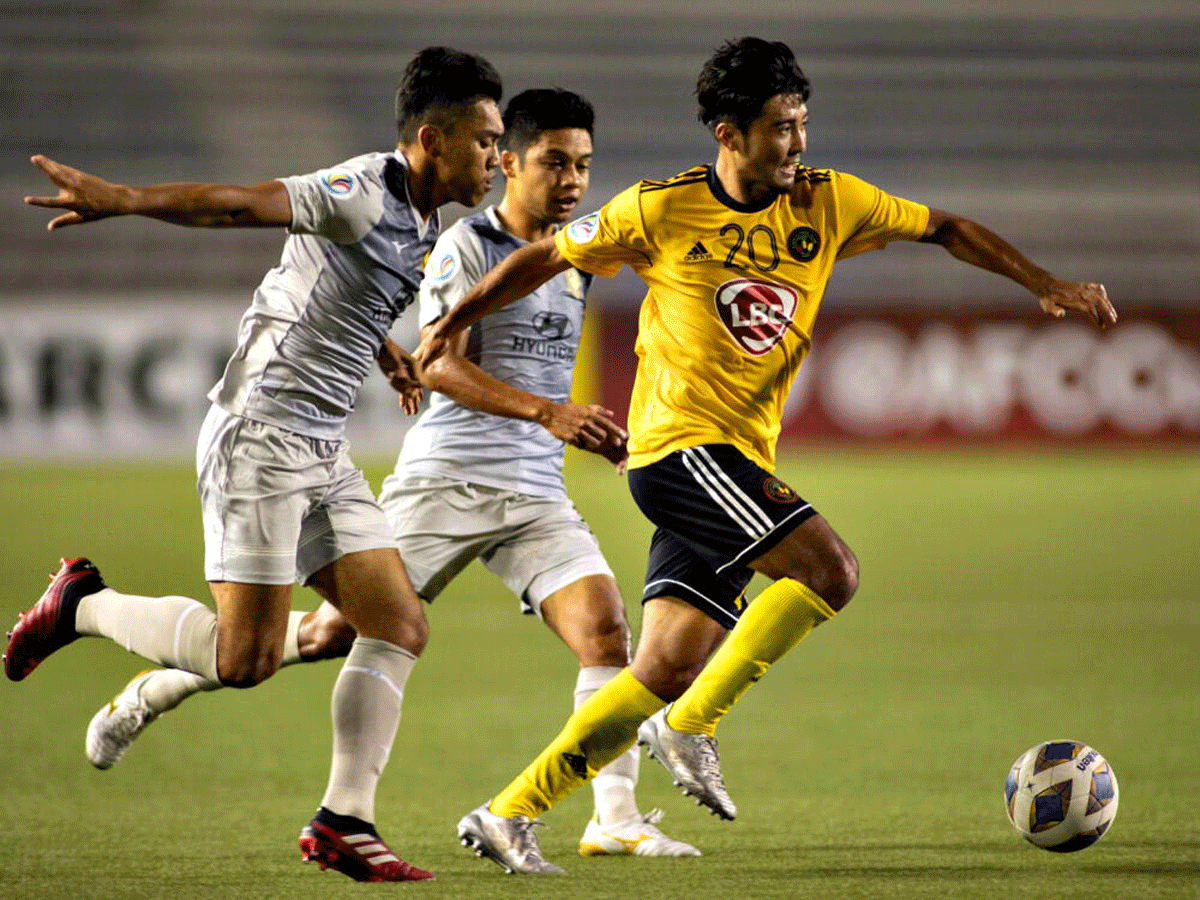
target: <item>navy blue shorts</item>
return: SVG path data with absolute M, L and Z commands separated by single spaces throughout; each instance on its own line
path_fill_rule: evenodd
M 685 600 L 728 629 L 734 626 L 744 605 L 743 594 L 754 573 L 746 566 L 817 512 L 788 485 L 753 462 L 732 445 L 710 444 L 677 451 L 651 465 L 629 470 L 628 481 L 633 498 L 645 516 L 657 527 L 651 542 L 643 601 L 667 594 Z

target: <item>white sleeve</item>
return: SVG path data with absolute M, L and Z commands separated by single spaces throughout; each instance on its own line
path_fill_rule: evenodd
M 478 282 L 486 272 L 487 268 L 480 240 L 470 227 L 460 222 L 440 236 L 429 256 L 420 288 L 419 327 L 423 327 L 439 319 L 461 300 L 474 284 Z
M 340 244 L 355 243 L 367 234 L 378 222 L 382 213 L 382 187 L 368 178 L 365 170 L 341 166 L 304 175 L 280 178 L 288 193 L 292 212 L 292 221 L 289 229 L 292 233 L 318 235 Z

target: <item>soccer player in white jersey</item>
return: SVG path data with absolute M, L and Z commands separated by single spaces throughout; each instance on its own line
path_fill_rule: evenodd
M 406 69 L 396 100 L 398 143 L 396 151 L 363 155 L 313 174 L 246 186 L 204 184 L 116 185 L 37 155 L 32 160 L 59 190 L 56 196 L 25 198 L 32 205 L 65 210 L 48 224 L 51 229 L 132 213 L 191 226 L 285 226 L 289 231 L 279 265 L 266 274 L 239 328 L 237 349 L 211 393 L 212 406 L 199 435 L 197 461 L 205 537 L 205 569 L 217 610 L 185 597 L 147 598 L 109 589 L 88 559 L 66 559 L 48 589 L 12 630 L 3 663 L 10 680 L 23 680 L 44 658 L 82 635 L 106 637 L 156 663 L 183 669 L 228 686 L 253 687 L 274 673 L 296 643 L 290 611 L 293 582 L 307 584 L 342 612 L 358 633 L 332 692 L 333 758 L 328 786 L 318 812 L 300 834 L 301 855 L 363 881 L 400 881 L 432 878 L 393 853 L 375 831 L 374 793 L 395 736 L 405 683 L 428 637 L 424 610 L 405 571 L 389 524 L 363 476 L 349 459 L 343 432 L 358 389 L 377 359 L 399 389 L 409 386 L 397 348 L 385 339 L 394 319 L 417 297 L 423 261 L 439 234 L 438 207 L 453 200 L 474 207 L 489 190 L 499 158 L 501 80 L 492 65 L 478 56 L 435 46 L 419 52 Z
M 426 373 L 425 383 L 436 392 L 409 434 L 379 497 L 418 595 L 430 602 L 474 559 L 481 559 L 521 600 L 524 611 L 538 614 L 575 654 L 581 665 L 573 693 L 577 707 L 628 664 L 630 632 L 618 587 L 593 535 L 567 497 L 562 473 L 564 442 L 587 445 L 619 464 L 625 459 L 625 434 L 601 407 L 569 402 L 590 277 L 571 268 L 517 303 L 481 321 Z M 594 117 L 591 105 L 576 93 L 540 88 L 516 95 L 505 108 L 501 163 L 507 182 L 502 203 L 461 220 L 437 239 L 420 292 L 420 321 L 437 321 L 488 270 L 519 247 L 547 236 L 573 214 L 588 186 Z M 666 837 L 656 826 L 660 813 L 640 814 L 634 794 L 640 758 L 633 747 L 604 769 L 593 782 L 595 811 L 580 842 L 581 855 L 698 856 L 695 847 Z M 114 765 L 151 721 L 195 693 L 222 685 L 179 669 L 156 669 L 139 675 L 91 719 L 86 744 L 89 759 L 100 769 Z M 284 648 L 287 662 L 313 661 L 344 655 L 354 638 L 353 627 L 332 605 L 325 603 L 311 613 L 292 611 L 294 647 Z

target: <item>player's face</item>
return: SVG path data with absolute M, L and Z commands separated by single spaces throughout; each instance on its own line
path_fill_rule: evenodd
M 444 186 L 447 197 L 469 207 L 476 206 L 490 190 L 499 164 L 499 154 L 497 143 L 503 132 L 503 125 L 497 105 L 489 99 L 482 99 L 475 102 L 466 114 L 457 119 L 449 129 L 443 133 L 436 175 Z
M 742 172 L 748 182 L 782 192 L 789 190 L 793 185 L 802 154 L 806 148 L 807 107 L 800 95 L 782 94 L 771 98 L 765 103 L 761 114 L 751 125 L 743 137 Z
M 591 137 L 585 129 L 564 128 L 542 132 L 526 150 L 521 161 L 512 153 L 505 153 L 505 174 L 509 181 L 506 189 L 521 208 L 533 219 L 546 225 L 563 223 L 569 220 L 588 187 L 593 148 Z

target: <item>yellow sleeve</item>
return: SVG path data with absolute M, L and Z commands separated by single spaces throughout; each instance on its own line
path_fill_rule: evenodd
M 555 243 L 560 253 L 576 268 L 603 277 L 612 277 L 626 264 L 638 269 L 650 264 L 651 258 L 650 243 L 646 236 L 640 203 L 640 185 L 634 185 L 616 196 L 596 212 L 576 220 L 555 234 Z
M 929 209 L 924 205 L 891 195 L 857 177 L 843 173 L 835 173 L 838 189 L 837 198 L 840 216 L 839 238 L 841 242 L 837 258 L 842 259 L 868 251 L 880 249 L 893 240 L 917 240 L 922 237 L 928 225 Z

